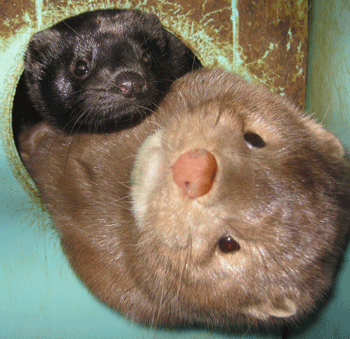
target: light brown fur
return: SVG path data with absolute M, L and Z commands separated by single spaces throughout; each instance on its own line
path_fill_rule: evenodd
M 248 83 L 240 77 L 220 71 L 201 70 L 177 80 L 157 112 L 132 129 L 106 135 L 85 135 L 67 136 L 49 126 L 41 125 L 23 133 L 20 140 L 23 160 L 54 220 L 61 237 L 63 246 L 72 266 L 91 291 L 107 304 L 134 320 L 153 325 L 201 324 L 208 326 L 230 327 L 237 322 L 269 324 L 283 319 L 294 320 L 311 311 L 332 285 L 335 269 L 347 240 L 349 229 L 350 171 L 341 145 L 337 139 L 285 100 L 260 87 Z M 196 198 L 187 197 L 172 179 L 172 166 L 181 154 L 194 149 L 205 149 L 215 157 L 218 169 L 212 187 L 208 193 Z M 219 241 L 226 235 L 232 236 L 241 248 L 228 254 L 220 250 Z M 256 148 L 244 139 L 247 133 L 258 134 L 265 143 Z

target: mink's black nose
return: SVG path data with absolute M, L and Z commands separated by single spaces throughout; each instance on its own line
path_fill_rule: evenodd
M 146 92 L 147 88 L 147 83 L 145 79 L 140 75 L 136 73 L 132 72 L 123 72 L 117 76 L 114 82 L 120 94 L 127 98 L 130 98 L 135 97 Z

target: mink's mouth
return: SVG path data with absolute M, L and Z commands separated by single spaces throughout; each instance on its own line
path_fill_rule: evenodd
M 141 95 L 138 97 L 127 97 L 117 93 L 113 90 L 101 89 L 85 91 L 85 92 L 74 100 L 68 107 L 55 107 L 46 113 L 46 119 L 61 129 L 68 133 L 77 132 L 88 132 L 92 133 L 101 132 L 110 132 L 119 130 L 123 128 L 133 127 L 139 123 L 151 113 L 156 106 L 159 97 L 156 91 L 149 91 L 149 95 Z M 61 112 L 60 116 L 49 112 Z
M 56 125 L 62 129 L 67 133 L 72 133 L 74 130 L 74 133 L 107 133 L 116 132 L 125 129 L 134 127 L 140 123 L 148 116 L 150 111 L 138 109 L 133 105 L 128 105 L 120 110 L 121 114 L 117 111 L 113 111 L 107 114 L 100 115 L 95 113 L 94 116 L 88 115 L 84 116 L 79 120 L 74 120 L 68 123 L 62 122 L 56 122 Z

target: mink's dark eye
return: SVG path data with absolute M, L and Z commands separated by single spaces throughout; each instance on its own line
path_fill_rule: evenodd
M 219 247 L 222 252 L 227 253 L 238 251 L 240 248 L 239 244 L 229 235 L 226 236 L 220 239 L 219 243 Z
M 249 146 L 253 148 L 262 148 L 266 145 L 264 141 L 258 134 L 252 132 L 248 132 L 244 134 L 244 139 L 248 145 Z
M 77 60 L 74 65 L 74 66 L 73 70 L 75 75 L 79 77 L 84 77 L 88 75 L 90 71 L 90 65 L 87 61 L 83 60 Z

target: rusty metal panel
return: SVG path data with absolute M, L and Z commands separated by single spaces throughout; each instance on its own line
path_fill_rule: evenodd
M 0 14 L 3 19 L 0 28 L 2 40 L 6 45 L 10 39 L 26 30 L 32 33 L 44 29 L 65 18 L 85 11 L 103 8 L 135 8 L 154 13 L 158 15 L 164 25 L 181 38 L 195 51 L 206 66 L 211 67 L 220 67 L 243 74 L 255 81 L 263 83 L 282 95 L 286 94 L 303 108 L 305 100 L 307 49 L 307 1 L 258 0 L 254 1 L 237 0 L 233 1 L 222 0 L 210 1 L 182 0 L 172 1 L 159 0 L 90 2 L 82 1 L 32 1 L 28 0 L 14 1 L 2 0 Z
M 248 1 L 238 0 L 239 24 L 239 31 L 238 36 L 241 59 L 244 67 L 251 76 L 263 82 L 276 92 L 288 96 L 304 108 L 306 88 L 307 50 L 307 36 L 308 32 L 307 25 L 307 1 L 255 0 L 257 1 Z

